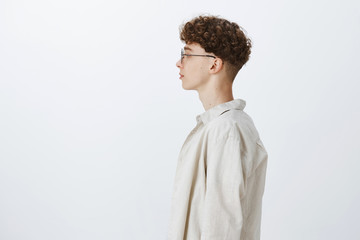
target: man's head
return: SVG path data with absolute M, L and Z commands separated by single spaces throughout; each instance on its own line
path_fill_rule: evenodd
M 222 60 L 228 76 L 233 80 L 238 72 L 248 60 L 251 52 L 251 41 L 246 36 L 242 30 L 237 24 L 224 19 L 213 16 L 200 16 L 191 20 L 183 25 L 180 30 L 180 39 L 187 44 L 198 45 L 207 53 L 211 53 Z

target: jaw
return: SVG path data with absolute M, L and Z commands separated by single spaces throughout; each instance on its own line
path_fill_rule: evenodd
M 195 90 L 199 92 L 200 89 L 204 89 L 206 88 L 205 84 L 207 83 L 194 81 L 190 79 L 183 78 L 182 81 L 182 86 L 184 90 Z

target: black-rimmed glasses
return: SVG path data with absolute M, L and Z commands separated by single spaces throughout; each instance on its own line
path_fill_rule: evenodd
M 184 49 L 181 49 L 181 63 L 182 65 L 184 56 L 192 56 L 207 57 L 216 58 L 216 56 L 210 55 L 205 55 L 191 54 L 186 54 L 184 53 Z

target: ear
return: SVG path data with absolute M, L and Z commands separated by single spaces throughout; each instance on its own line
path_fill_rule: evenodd
M 210 73 L 214 74 L 219 72 L 223 67 L 223 60 L 217 57 L 216 59 L 215 57 L 213 64 L 210 68 Z

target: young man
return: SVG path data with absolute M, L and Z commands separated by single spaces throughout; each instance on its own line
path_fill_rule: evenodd
M 180 38 L 186 44 L 181 54 L 181 58 L 176 64 L 180 71 L 180 78 L 184 89 L 197 91 L 205 111 L 196 118 L 197 124 L 186 139 L 179 156 L 175 179 L 170 222 L 168 234 L 168 240 L 260 240 L 260 229 L 262 198 L 264 190 L 267 161 L 267 154 L 252 120 L 243 110 L 245 106 L 245 101 L 240 99 L 234 100 L 232 92 L 232 83 L 238 72 L 249 59 L 251 43 L 237 24 L 218 17 L 208 16 L 199 16 L 186 23 L 180 31 Z

